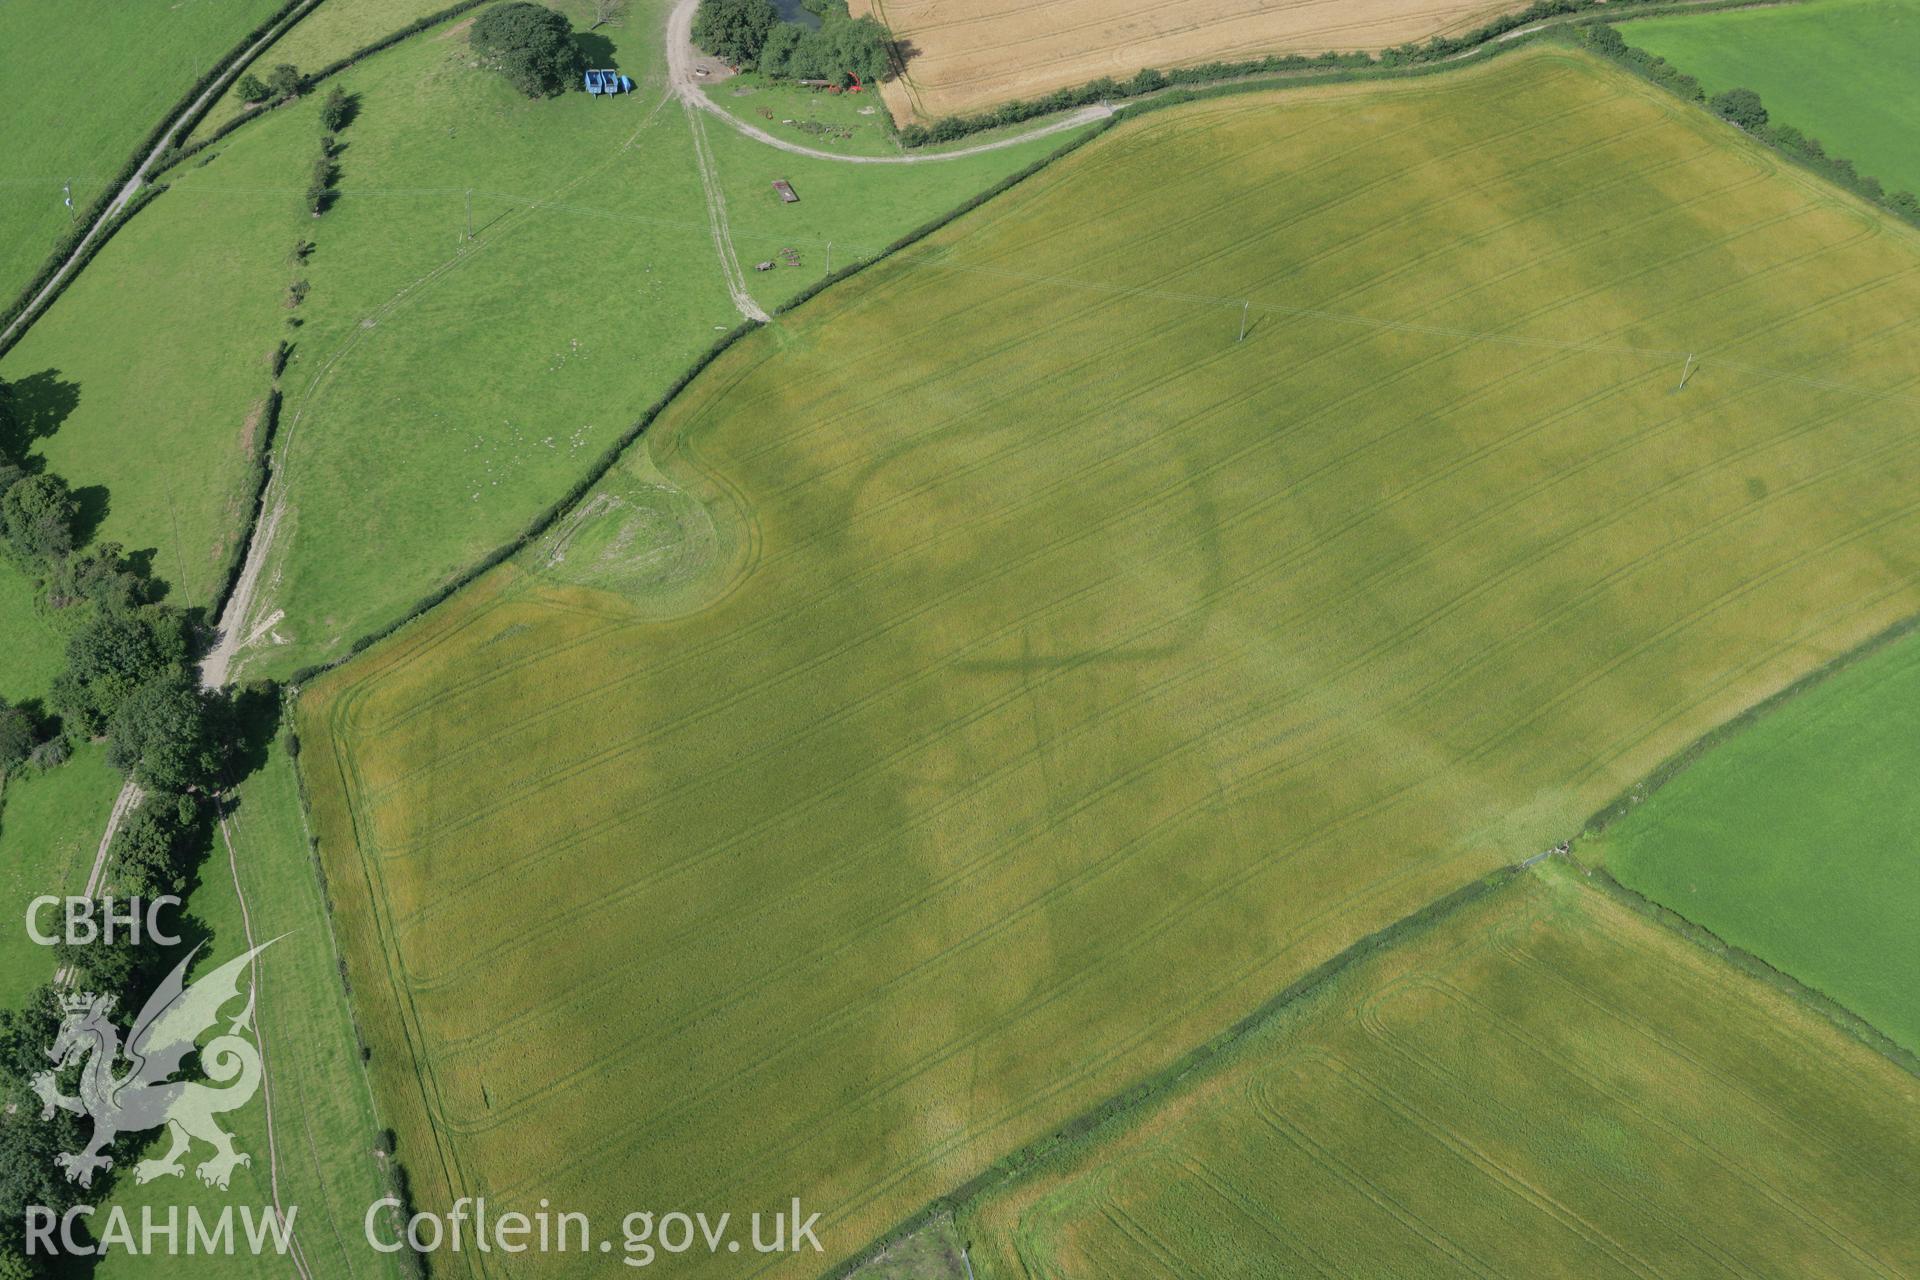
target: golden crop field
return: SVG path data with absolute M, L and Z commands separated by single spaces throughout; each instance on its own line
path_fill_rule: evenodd
M 1920 605 L 1920 238 L 1775 161 L 1715 121 L 1574 53 L 1532 49 L 1438 80 L 1240 97 L 1144 115 L 731 348 L 672 405 L 622 471 L 546 541 L 301 695 L 302 757 L 378 1088 L 424 1206 L 480 1194 L 500 1208 L 542 1198 L 607 1217 L 631 1206 L 760 1210 L 803 1199 L 837 1259 L 1001 1157 L 1179 1057 L 1357 939 L 1495 867 L 1545 848 L 1684 742 Z M 753 1275 L 765 1258 L 684 1257 L 677 1275 Z M 500 1263 L 440 1253 L 436 1275 Z M 807 1256 L 764 1274 L 815 1275 L 828 1260 Z
M 1920 1226 L 1911 1209 L 1920 1191 L 1920 1082 L 1804 1009 L 1581 884 L 1577 871 L 1549 864 L 1357 967 L 1236 1049 L 1229 1060 L 1115 1131 L 1101 1132 L 965 1215 L 978 1280 L 1102 1280 L 1122 1276 L 1223 1280 L 1262 1276 L 1561 1276 L 1571 1280 L 1687 1276 L 1898 1277 L 1920 1272 Z
M 1147 0 L 849 0 L 852 13 L 881 19 L 907 51 L 903 77 L 886 81 L 882 93 L 898 122 L 965 114 L 1016 99 L 1032 98 L 1107 76 L 1123 79 L 1146 67 L 1166 68 L 1207 62 L 1244 60 L 1272 54 L 1368 51 L 1474 30 L 1495 16 L 1522 7 L 1525 0 L 1188 0 L 1177 4 Z

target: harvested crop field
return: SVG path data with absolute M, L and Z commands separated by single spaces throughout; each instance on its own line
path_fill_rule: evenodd
M 1580 884 L 1577 872 L 1548 866 L 1456 912 L 1420 936 L 1352 970 L 1236 1050 L 1232 1059 L 1133 1119 L 1123 1132 L 1102 1132 L 965 1215 L 978 1280 L 1109 1280 L 1113 1277 L 1398 1276 L 1902 1276 L 1920 1269 L 1920 1235 L 1910 1210 L 1920 1182 L 1911 1154 L 1920 1139 L 1920 1083 L 1807 1011 Z
M 887 81 L 883 93 L 898 122 L 970 113 L 1011 100 L 1031 98 L 1107 76 L 1122 80 L 1140 70 L 1254 58 L 1274 54 L 1369 50 L 1473 30 L 1491 18 L 1522 6 L 1514 0 L 1196 0 L 1176 5 L 1157 0 L 857 0 L 849 0 L 852 13 L 880 18 L 907 50 L 904 78 Z
M 1920 238 L 1774 162 L 1722 124 L 1580 56 L 1534 49 L 1435 81 L 1241 97 L 1143 116 L 735 346 L 695 380 L 579 520 L 302 694 L 303 757 L 377 1086 L 424 1207 L 478 1194 L 500 1207 L 538 1197 L 614 1218 L 634 1200 L 744 1212 L 803 1199 L 836 1259 L 1009 1152 L 1167 1064 L 1358 939 L 1496 866 L 1545 848 L 1695 735 L 1920 606 L 1920 443 L 1914 437 Z M 765 1259 L 687 1256 L 684 1275 L 745 1275 Z M 808 1255 L 764 1274 L 815 1276 L 826 1262 Z

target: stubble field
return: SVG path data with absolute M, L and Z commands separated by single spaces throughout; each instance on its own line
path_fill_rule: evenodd
M 885 23 L 908 52 L 904 77 L 884 84 L 886 99 L 900 123 L 962 114 L 1110 76 L 1122 80 L 1145 67 L 1161 68 L 1289 53 L 1372 50 L 1471 30 L 1518 5 L 1511 0 L 1202 0 L 1172 5 L 1156 0 L 946 0 L 850 0 L 854 15 L 870 14 Z
M 839 1257 L 1004 1154 L 1179 1056 L 1345 946 L 1494 866 L 1540 850 L 1693 736 L 1920 605 L 1920 446 L 1911 439 L 1920 239 L 1791 172 L 1706 117 L 1572 54 L 1535 51 L 1431 83 L 1236 98 L 1132 121 L 980 210 L 734 347 L 692 385 L 571 529 L 306 691 L 299 707 L 318 824 L 382 1098 L 424 1205 L 540 1198 L 615 1218 L 640 1187 L 658 1204 L 746 1213 L 803 1198 Z M 762 1259 L 686 1259 L 686 1274 L 745 1274 Z

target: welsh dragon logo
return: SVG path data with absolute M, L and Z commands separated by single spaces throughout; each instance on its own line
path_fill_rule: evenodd
M 48 1056 L 56 1067 L 33 1077 L 33 1088 L 44 1103 L 42 1119 L 52 1118 L 56 1108 L 92 1117 L 95 1129 L 85 1151 L 55 1157 L 69 1180 L 87 1188 L 96 1170 L 111 1167 L 113 1158 L 100 1153 L 119 1135 L 168 1126 L 172 1145 L 161 1158 L 139 1161 L 133 1172 L 137 1183 L 184 1174 L 182 1159 L 197 1138 L 215 1151 L 196 1167 L 197 1177 L 210 1186 L 226 1189 L 235 1167 L 252 1163 L 214 1119 L 249 1102 L 261 1083 L 262 1059 L 253 1038 L 254 990 L 249 983 L 245 1009 L 199 1050 L 203 1071 L 220 1089 L 203 1082 L 170 1080 L 203 1033 L 217 1024 L 221 1009 L 239 996 L 240 977 L 273 939 L 224 964 L 187 986 L 184 976 L 201 947 L 196 946 L 149 997 L 130 1030 L 124 1051 L 118 1029 L 109 1018 L 114 998 L 87 993 L 62 996 L 63 1022 Z M 77 1097 L 60 1094 L 55 1073 L 85 1055 Z

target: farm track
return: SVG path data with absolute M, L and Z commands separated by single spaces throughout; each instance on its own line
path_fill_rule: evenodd
M 448 258 L 401 288 L 372 310 L 342 339 L 301 389 L 298 403 L 275 439 L 275 452 L 255 523 L 247 531 L 247 551 L 241 571 L 216 623 L 214 644 L 201 666 L 202 687 L 219 688 L 234 677 L 234 664 L 241 651 L 267 628 L 256 602 L 283 518 L 288 514 L 293 475 L 288 468 L 293 439 L 305 415 L 322 396 L 336 370 L 369 334 L 377 332 L 389 319 L 450 274 L 473 261 L 541 213 L 561 205 L 564 198 L 602 172 L 628 150 L 649 122 L 643 120 L 625 142 L 599 165 L 585 169 L 543 197 L 534 198 L 496 219 Z
M 765 324 L 772 318 L 752 297 L 731 236 L 725 198 L 720 186 L 716 165 L 705 130 L 704 119 L 701 113 L 683 104 L 684 111 L 693 147 L 711 232 L 730 298 L 744 319 Z
M 106 864 L 113 839 L 125 818 L 143 800 L 144 792 L 130 777 L 123 785 L 113 804 L 82 891 L 82 896 L 93 898 L 98 896 L 103 886 Z M 54 980 L 57 985 L 65 986 L 71 980 L 71 969 L 64 967 L 57 971 Z
M 843 163 L 890 165 L 935 163 L 1004 149 L 1071 130 L 1113 115 L 1113 109 L 1103 104 L 1082 108 L 1034 129 L 1000 139 L 928 154 L 888 156 L 851 155 L 808 147 L 775 136 L 727 112 L 704 95 L 693 69 L 691 26 L 700 0 L 676 0 L 667 22 L 668 82 L 690 111 L 710 112 L 736 131 L 763 144 L 793 154 Z

